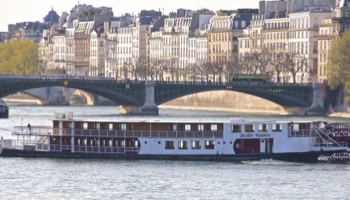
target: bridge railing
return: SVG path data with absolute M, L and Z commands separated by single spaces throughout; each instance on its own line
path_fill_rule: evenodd
M 248 82 L 250 81 L 234 82 L 230 83 L 226 82 L 202 82 L 184 81 L 155 81 L 155 84 L 162 84 L 167 85 L 165 84 L 177 85 L 175 84 L 182 85 L 205 85 L 228 86 L 305 86 L 309 87 L 313 86 L 313 83 L 283 83 L 263 82 Z
M 57 76 L 32 75 L 8 75 L 2 74 L 0 77 L 0 81 L 11 82 L 17 82 L 18 80 L 35 81 L 44 81 L 55 82 L 65 80 L 74 80 L 86 82 L 97 81 L 95 82 L 112 81 L 118 83 L 122 83 L 126 84 L 127 83 L 131 84 L 136 83 L 145 83 L 145 80 L 127 79 L 118 79 L 107 77 L 99 77 L 73 76 L 69 76 L 65 75 Z M 210 85 L 227 86 L 225 85 L 234 86 L 309 86 L 313 86 L 313 83 L 283 83 L 265 82 L 243 81 L 227 82 L 226 80 L 222 81 L 168 81 L 154 80 L 150 80 L 157 84 L 168 84 L 191 85 Z

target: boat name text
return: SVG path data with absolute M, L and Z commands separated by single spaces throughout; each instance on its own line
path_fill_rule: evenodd
M 242 138 L 256 138 L 260 137 L 258 138 L 264 138 L 272 136 L 270 135 L 272 134 L 264 133 L 243 133 L 239 136 Z

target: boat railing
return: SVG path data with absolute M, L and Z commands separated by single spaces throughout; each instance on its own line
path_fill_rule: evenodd
M 12 139 L 1 139 L 0 146 L 0 147 L 5 148 L 15 148 L 16 140 Z
M 30 126 L 32 127 L 24 126 L 14 126 L 12 131 L 12 135 L 49 135 L 53 133 L 53 131 L 52 127 L 48 126 Z
M 101 146 L 97 145 L 93 146 L 87 145 L 65 145 L 55 144 L 51 144 L 50 147 L 50 151 L 62 152 L 67 151 L 65 152 L 69 152 L 73 151 L 77 153 L 103 153 L 135 153 L 140 151 L 140 147 L 117 146 Z
M 313 132 L 312 129 L 299 129 L 297 130 L 290 130 L 288 136 L 291 137 L 313 137 L 317 134 Z
M 223 131 L 159 131 L 137 130 L 116 130 L 94 129 L 74 129 L 72 134 L 72 128 L 61 129 L 55 128 L 53 130 L 53 135 L 72 135 L 76 136 L 97 137 L 129 137 L 152 138 L 223 138 Z

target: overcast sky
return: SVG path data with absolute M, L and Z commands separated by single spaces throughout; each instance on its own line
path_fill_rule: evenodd
M 253 8 L 258 8 L 259 2 L 261 0 L 82 0 L 78 1 L 70 0 L 1 0 L 0 13 L 1 13 L 0 22 L 0 31 L 7 31 L 7 24 L 14 24 L 18 22 L 33 21 L 42 21 L 43 17 L 53 8 L 59 16 L 64 11 L 69 12 L 71 8 L 78 4 L 78 3 L 92 5 L 95 7 L 105 6 L 112 7 L 115 16 L 128 12 L 129 13 L 137 13 L 143 9 L 152 9 L 157 10 L 161 9 L 166 14 L 179 8 L 182 8 L 195 10 L 199 8 L 207 8 L 215 11 L 221 9 Z

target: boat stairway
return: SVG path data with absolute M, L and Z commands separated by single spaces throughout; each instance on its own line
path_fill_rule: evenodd
M 316 128 L 316 134 L 318 137 L 321 145 L 322 144 L 327 146 L 340 147 L 347 147 L 347 152 L 338 153 L 330 154 L 332 155 L 326 154 L 321 154 L 318 159 L 319 161 L 331 163 L 337 163 L 350 162 L 350 135 L 347 137 L 342 136 L 333 134 L 330 132 L 324 129 Z

